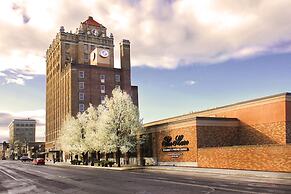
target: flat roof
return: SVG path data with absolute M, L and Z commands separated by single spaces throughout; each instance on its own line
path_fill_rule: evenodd
M 31 122 L 36 123 L 36 121 L 37 120 L 28 118 L 26 119 L 13 119 L 9 125 L 7 126 L 9 127 L 13 124 L 15 123 L 13 122 L 25 122 L 23 123 L 27 122 Z
M 289 92 L 284 92 L 286 93 L 281 93 L 273 95 L 262 97 L 244 101 L 239 102 L 223 106 L 212 108 L 200 111 L 184 114 L 177 116 L 167 118 L 154 121 L 147 123 L 142 126 L 147 127 L 158 125 L 166 123 L 175 122 L 174 119 L 180 119 L 185 120 L 182 118 L 187 117 L 191 117 L 203 118 L 203 117 L 195 116 L 196 115 L 200 113 L 211 111 L 224 108 L 245 104 L 252 102 L 261 101 L 261 100 L 270 99 L 282 96 L 291 97 L 291 93 Z M 204 117 L 205 118 L 218 118 L 216 117 Z M 221 119 L 220 117 L 219 119 Z

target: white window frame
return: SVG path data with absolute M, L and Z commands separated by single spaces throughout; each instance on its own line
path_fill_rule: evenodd
M 84 82 L 79 82 L 79 89 L 84 89 L 85 88 L 84 85 L 85 87 Z
M 106 77 L 103 73 L 101 76 L 100 74 L 100 81 L 101 83 L 105 83 Z
M 101 104 L 104 104 L 105 102 L 105 97 L 106 96 L 102 95 L 101 94 L 100 99 Z
M 84 92 L 80 92 L 79 95 L 79 100 L 84 100 L 85 98 L 85 93 Z
M 84 112 L 85 108 L 85 105 L 83 104 L 79 104 L 79 112 Z
M 115 82 L 118 82 L 119 84 L 120 80 L 120 74 L 115 74 Z
M 83 71 L 79 71 L 79 78 L 84 78 L 85 76 L 85 72 Z
M 101 92 L 102 93 L 104 94 L 106 89 L 105 86 L 106 85 L 102 85 L 100 86 Z

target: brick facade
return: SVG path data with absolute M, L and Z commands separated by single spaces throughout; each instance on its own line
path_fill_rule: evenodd
M 197 160 L 197 153 L 196 134 L 194 128 L 195 127 L 187 127 L 185 128 L 171 129 L 168 131 L 163 131 L 157 132 L 155 135 L 156 140 L 157 138 L 157 143 L 156 152 L 158 156 L 158 162 L 196 162 Z M 163 142 L 163 140 L 166 136 L 170 136 L 174 139 L 175 137 L 180 135 L 184 136 L 183 140 L 189 141 L 189 144 L 184 146 L 173 146 L 177 148 L 186 147 L 190 150 L 188 151 L 181 151 L 176 153 L 178 155 L 173 155 L 174 153 L 172 152 L 163 152 L 162 149 L 165 148 L 169 148 L 169 146 L 162 146 L 161 142 Z
M 229 147 L 207 148 L 202 148 L 198 149 L 198 167 L 215 168 L 241 169 L 248 170 L 253 170 L 274 171 L 291 172 L 291 145 L 259 145 L 257 146 L 239 146 Z
M 286 108 L 286 138 L 287 143 L 291 143 L 291 97 L 289 97 L 288 99 L 287 97 Z
M 243 102 L 180 116 L 161 120 L 146 124 L 144 126 L 147 132 L 155 134 L 157 141 L 152 146 L 158 151 L 155 156 L 157 161 L 170 162 L 178 166 L 180 162 L 198 161 L 198 167 L 226 168 L 256 170 L 283 171 L 290 171 L 290 145 L 287 144 L 291 142 L 291 93 L 284 93 L 276 95 Z M 195 142 L 190 145 L 198 146 L 180 157 L 171 158 L 161 151 L 162 138 L 168 135 L 172 137 L 178 134 L 187 134 L 187 138 Z M 188 128 L 191 128 L 192 134 L 188 133 Z
M 67 116 L 76 116 L 77 113 L 86 110 L 90 104 L 97 106 L 102 103 L 104 96 L 111 96 L 114 88 L 119 87 L 131 96 L 135 105 L 138 105 L 138 87 L 131 85 L 130 43 L 128 40 L 123 40 L 120 44 L 120 48 L 121 68 L 114 68 L 114 39 L 112 34 L 108 35 L 105 27 L 89 17 L 85 22 L 81 22 L 80 26 L 75 33 L 70 32 L 66 32 L 62 26 L 46 52 L 47 71 L 46 88 L 46 152 L 60 152 L 60 147 L 57 141 L 59 137 L 62 125 Z
M 286 130 L 286 122 L 282 121 L 280 122 L 260 123 L 259 124 L 245 125 L 243 124 L 239 129 L 239 143 L 236 145 L 252 145 L 271 144 L 285 144 L 286 142 L 286 136 L 285 138 Z
M 198 148 L 209 147 L 210 147 L 231 146 L 236 145 L 238 141 L 239 136 L 238 131 L 239 133 L 239 130 L 237 126 L 232 127 L 214 126 L 197 126 L 197 132 L 198 136 L 197 140 Z

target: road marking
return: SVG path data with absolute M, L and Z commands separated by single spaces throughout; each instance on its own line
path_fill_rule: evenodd
M 11 175 L 6 172 L 2 170 L 0 170 L 3 174 L 4 174 L 17 181 L 19 179 L 17 179 Z

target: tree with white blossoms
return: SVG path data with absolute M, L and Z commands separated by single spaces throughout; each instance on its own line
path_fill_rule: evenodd
M 83 130 L 84 123 L 81 123 L 85 120 L 82 118 L 82 114 L 78 113 L 77 117 L 75 118 L 71 116 L 68 116 L 65 121 L 63 125 L 61 130 L 61 134 L 58 140 L 62 150 L 67 153 L 76 154 L 80 154 L 85 151 L 86 151 L 86 145 L 82 134 L 84 129 Z
M 98 141 L 103 146 L 100 146 L 101 150 L 99 150 L 106 153 L 115 152 L 116 154 L 116 161 L 119 167 L 120 165 L 120 153 L 126 153 L 135 149 L 138 142 L 137 136 L 142 128 L 142 124 L 139 118 L 138 108 L 134 105 L 130 96 L 126 92 L 122 92 L 118 87 L 112 91 L 112 97 L 110 98 L 106 97 L 104 105 L 99 105 L 98 109 L 102 109 L 102 113 L 98 119 L 102 126 L 96 135 L 98 136 Z
M 103 115 L 104 109 L 106 107 L 102 106 L 99 106 L 97 109 L 90 104 L 90 107 L 85 111 L 86 115 L 86 126 L 85 124 L 84 129 L 85 146 L 86 146 L 88 151 L 97 151 L 97 152 L 101 150 L 103 145 L 100 139 L 101 135 L 102 137 L 102 132 L 105 126 L 105 124 L 101 122 L 100 123 L 100 119 Z
M 120 165 L 120 153 L 126 153 L 135 149 L 137 144 L 137 136 L 143 126 L 139 119 L 139 115 L 137 107 L 133 103 L 130 96 L 126 92 L 122 92 L 118 87 L 112 91 L 112 98 L 105 97 L 105 104 L 100 104 L 96 109 L 90 104 L 89 108 L 83 113 L 78 113 L 77 117 L 68 117 L 64 123 L 59 140 L 62 151 L 74 154 L 81 154 L 90 151 L 98 151 L 106 153 L 116 152 L 116 160 L 119 167 Z

